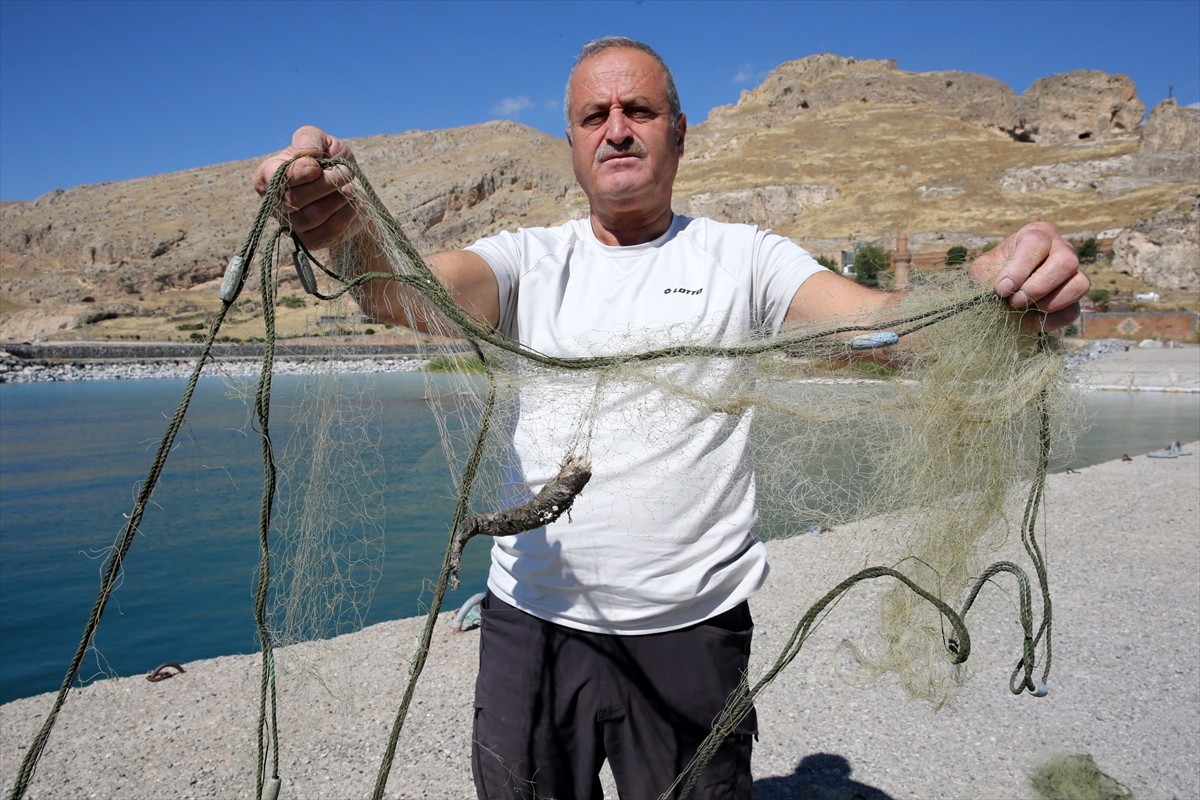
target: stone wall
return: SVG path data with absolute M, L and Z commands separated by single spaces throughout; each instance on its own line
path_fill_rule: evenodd
M 1172 312 L 1084 312 L 1077 324 L 1082 337 L 1090 339 L 1114 338 L 1138 341 L 1148 339 L 1156 339 L 1162 341 L 1193 342 L 1200 340 L 1200 313 L 1180 311 Z

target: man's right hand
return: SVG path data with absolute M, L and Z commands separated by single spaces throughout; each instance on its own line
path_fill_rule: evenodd
M 304 126 L 294 132 L 291 146 L 263 161 L 255 170 L 252 181 L 254 189 L 261 195 L 265 194 L 271 179 L 282 163 L 297 158 L 288 168 L 283 202 L 286 221 L 310 250 L 322 248 L 358 231 L 360 224 L 356 211 L 342 191 L 353 179 L 351 171 L 343 165 L 323 170 L 314 159 L 338 157 L 356 163 L 348 145 L 316 127 Z
M 287 171 L 281 214 L 310 251 L 327 247 L 362 232 L 363 224 L 346 188 L 354 178 L 351 171 L 343 165 L 323 170 L 315 159 L 338 157 L 357 164 L 348 145 L 315 127 L 305 126 L 294 132 L 291 146 L 263 161 L 253 173 L 253 186 L 260 195 L 265 194 L 271 179 L 282 164 L 294 158 Z M 494 272 L 482 257 L 470 251 L 450 251 L 429 258 L 429 264 L 460 306 L 487 326 L 495 328 L 500 316 L 498 286 Z M 377 321 L 408 326 L 424 331 L 430 331 L 429 321 L 420 313 L 408 314 L 413 304 L 403 301 L 407 289 L 392 281 L 375 280 L 362 285 L 358 299 L 365 313 Z M 356 254 L 360 260 L 347 274 L 392 271 L 377 247 L 369 246 Z M 348 265 L 334 265 L 340 269 Z

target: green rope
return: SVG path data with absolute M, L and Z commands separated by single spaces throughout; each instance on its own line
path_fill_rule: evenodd
M 775 662 L 752 688 L 745 679 L 699 747 L 693 759 L 658 800 L 668 800 L 677 789 L 679 800 L 687 800 L 698 779 L 724 741 L 751 712 L 755 700 L 797 656 L 826 608 L 859 582 L 885 576 L 897 579 L 915 593 L 933 605 L 955 631 L 944 642 L 952 664 L 964 663 L 970 654 L 971 645 L 965 618 L 983 587 L 997 574 L 1007 571 L 1017 579 L 1020 623 L 1024 632 L 1021 657 L 1010 680 L 1010 691 L 1017 695 L 1026 690 L 1037 696 L 1044 696 L 1050 668 L 1051 605 L 1045 563 L 1036 541 L 1036 513 L 1041 504 L 1047 475 L 1051 442 L 1045 388 L 1038 395 L 1037 409 L 1039 417 L 1039 457 L 1035 476 L 1027 497 L 1022 538 L 1026 551 L 1030 555 L 1042 592 L 1042 620 L 1036 637 L 1033 632 L 1033 609 L 1028 575 L 1017 565 L 1006 561 L 994 563 L 974 582 L 960 612 L 955 612 L 945 602 L 923 589 L 902 573 L 886 567 L 873 567 L 861 571 L 843 581 L 814 604 L 799 621 Z M 1046 639 L 1041 682 L 1035 682 L 1032 677 L 1036 664 L 1036 648 L 1043 635 Z
M 272 440 L 269 432 L 270 404 L 276 336 L 271 254 L 282 234 L 282 230 L 276 233 L 261 259 L 260 285 L 264 320 L 264 344 L 263 359 L 255 395 L 255 412 L 261 443 L 264 478 L 259 518 L 260 559 L 254 611 L 262 656 L 260 684 L 259 720 L 257 729 L 258 757 L 256 773 L 256 798 L 262 799 L 266 781 L 266 751 L 272 753 L 271 779 L 279 780 L 279 756 L 276 688 L 273 643 L 266 619 L 266 606 L 270 576 L 270 555 L 269 536 L 273 505 L 277 486 L 277 471 Z M 270 744 L 265 743 L 265 734 L 270 731 Z
M 123 570 L 124 561 L 132 545 L 145 510 L 156 487 L 183 422 L 203 369 L 209 361 L 212 348 L 226 316 L 244 283 L 245 277 L 243 272 L 232 282 L 230 291 L 224 294 L 221 307 L 214 318 L 175 412 L 159 445 L 146 478 L 142 483 L 131 512 L 106 564 L 100 588 L 75 653 L 68 667 L 51 710 L 26 752 L 10 795 L 10 800 L 19 800 L 24 797 L 33 778 L 39 761 L 69 691 L 77 678 L 80 667 Z M 274 205 L 264 203 L 260 208 L 251 230 L 235 258 L 244 263 L 251 261 Z M 269 195 L 278 196 L 284 184 L 284 173 L 274 175 L 268 190 Z
M 665 800 L 671 798 L 677 789 L 679 800 L 686 800 L 698 779 L 724 741 L 751 712 L 756 698 L 796 657 L 829 606 L 860 582 L 882 577 L 894 578 L 934 606 L 954 630 L 953 646 L 946 646 L 953 663 L 963 663 L 970 654 L 970 634 L 961 616 L 942 600 L 917 584 L 907 576 L 889 567 L 877 566 L 862 570 L 842 581 L 809 608 L 795 627 L 773 664 L 752 688 L 745 678 L 714 723 L 711 731 L 698 748 L 693 760 L 659 798 Z

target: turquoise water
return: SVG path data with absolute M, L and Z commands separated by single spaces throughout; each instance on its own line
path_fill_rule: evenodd
M 0 702 L 59 688 L 95 601 L 107 549 L 119 535 L 184 387 L 183 380 L 142 380 L 0 386 Z M 125 577 L 105 612 L 95 640 L 100 657 L 89 656 L 80 673 L 86 677 L 106 669 L 121 675 L 145 673 L 166 661 L 180 662 L 258 650 L 253 614 L 262 477 L 260 440 L 249 425 L 246 403 L 227 397 L 228 387 L 221 379 L 202 380 L 182 431 L 125 562 Z M 419 373 L 378 377 L 380 441 L 389 470 L 383 575 L 372 601 L 368 623 L 423 614 L 424 582 L 439 571 L 453 506 L 453 490 Z M 455 608 L 484 585 L 488 546 L 478 542 L 466 551 L 461 589 L 447 597 L 446 608 Z M 291 426 L 288 406 L 304 378 L 275 378 L 271 429 L 277 450 L 286 442 Z
M 98 590 L 104 554 L 120 531 L 183 388 L 183 380 L 144 380 L 0 386 L 0 702 L 56 689 L 75 650 Z M 125 579 L 108 608 L 95 640 L 101 657 L 89 657 L 80 674 L 86 678 L 106 669 L 121 675 L 144 674 L 164 661 L 186 662 L 215 656 L 258 651 L 253 621 L 258 512 L 262 482 L 259 442 L 249 424 L 246 403 L 230 398 L 224 381 L 206 378 L 199 387 L 184 430 L 125 563 Z M 389 468 L 384 571 L 366 623 L 422 614 L 428 590 L 422 583 L 439 570 L 453 503 L 451 485 L 420 375 L 404 374 L 377 377 L 383 457 Z M 1092 427 L 1080 440 L 1074 457 L 1055 466 L 1061 470 L 1148 452 L 1173 440 L 1200 441 L 1200 394 L 1098 393 L 1087 398 Z M 482 587 L 486 571 L 487 545 L 476 542 L 467 552 L 462 588 L 446 600 L 451 609 Z M 288 438 L 288 404 L 305 378 L 276 378 L 272 430 L 278 447 Z

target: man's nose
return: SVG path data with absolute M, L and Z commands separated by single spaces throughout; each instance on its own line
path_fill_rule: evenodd
M 632 138 L 628 120 L 620 109 L 614 109 L 609 115 L 607 121 L 606 139 L 611 145 L 616 146 L 628 143 Z

